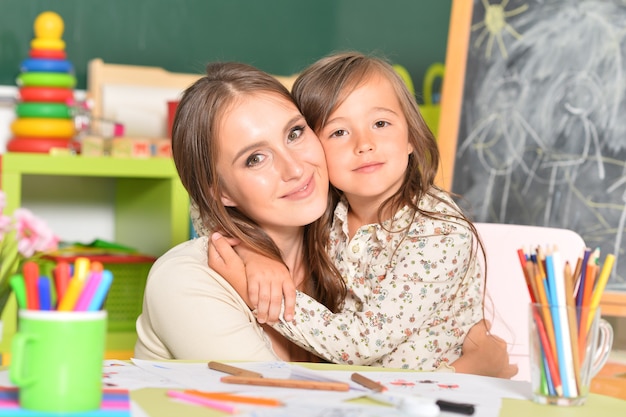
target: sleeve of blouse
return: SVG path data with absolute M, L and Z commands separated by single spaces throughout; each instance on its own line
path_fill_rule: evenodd
M 469 229 L 459 225 L 449 234 L 434 223 L 431 234 L 412 232 L 401 244 L 394 257 L 394 268 L 382 269 L 380 275 L 373 271 L 372 288 L 368 295 L 360 301 L 363 305 L 360 311 L 345 310 L 334 314 L 317 301 L 302 293 L 297 293 L 296 316 L 292 322 L 279 321 L 274 327 L 287 338 L 332 362 L 363 365 L 369 365 L 391 352 L 416 332 L 425 331 L 429 334 L 440 329 L 460 339 L 459 350 L 466 330 L 477 320 L 475 310 L 482 305 L 482 280 L 475 270 L 476 263 L 472 253 L 473 240 Z M 459 330 L 451 329 L 462 324 L 464 328 Z M 472 323 L 460 323 L 461 319 Z
M 197 259 L 182 254 L 156 263 L 149 275 L 144 302 L 144 308 L 148 313 L 151 336 L 159 339 L 157 344 L 170 353 L 173 358 L 192 360 L 276 360 L 277 358 L 248 308 L 225 280 Z

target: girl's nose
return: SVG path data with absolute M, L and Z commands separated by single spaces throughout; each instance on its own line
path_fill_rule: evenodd
M 356 143 L 355 150 L 357 154 L 361 154 L 373 151 L 375 148 L 374 142 L 371 138 L 367 133 L 359 133 L 356 139 Z

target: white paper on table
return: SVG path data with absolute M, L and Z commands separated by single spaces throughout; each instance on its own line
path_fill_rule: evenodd
M 105 360 L 103 367 L 103 386 L 111 388 L 116 388 L 132 390 L 144 388 L 181 388 L 181 386 L 177 383 L 149 372 L 126 361 L 112 360 Z
M 146 371 L 177 384 L 182 388 L 206 391 L 235 392 L 242 395 L 271 397 L 287 403 L 301 402 L 320 404 L 320 400 L 329 404 L 340 404 L 347 400 L 357 398 L 363 395 L 363 389 L 357 385 L 351 383 L 351 390 L 346 392 L 336 391 L 300 389 L 288 388 L 245 385 L 222 383 L 219 379 L 227 374 L 222 372 L 210 369 L 206 363 L 167 362 L 132 359 L 134 364 Z M 350 378 L 338 380 L 328 375 L 299 366 L 277 361 L 275 362 L 234 362 L 229 364 L 244 369 L 260 373 L 266 378 L 303 379 L 322 381 L 350 382 Z

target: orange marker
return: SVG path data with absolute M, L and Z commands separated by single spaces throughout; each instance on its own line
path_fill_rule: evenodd
M 41 307 L 39 305 L 38 286 L 39 272 L 39 268 L 38 264 L 32 261 L 26 261 L 23 266 L 23 275 L 25 284 L 26 294 L 26 309 L 37 310 Z

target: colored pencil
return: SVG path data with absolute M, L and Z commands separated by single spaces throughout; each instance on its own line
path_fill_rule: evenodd
M 234 414 L 238 412 L 236 407 L 226 403 L 219 401 L 207 399 L 181 392 L 172 390 L 168 390 L 167 393 L 168 396 L 174 398 L 194 404 L 201 405 L 213 409 L 231 414 Z
M 590 303 L 590 306 L 593 310 L 599 306 L 602 295 L 604 291 L 609 278 L 612 272 L 615 260 L 615 256 L 612 254 L 608 254 L 605 258 L 603 266 L 595 287 L 594 287 Z M 591 325 L 592 318 L 590 317 L 587 322 L 587 330 L 588 332 Z
M 556 342 L 557 346 L 557 354 L 559 369 L 564 395 L 568 397 L 577 396 L 577 389 L 574 374 L 572 359 L 571 341 L 569 333 L 563 273 L 561 266 L 561 260 L 559 251 L 554 251 L 546 255 L 546 267 L 552 292 L 552 309 L 551 307 Z
M 571 275 L 571 267 L 568 261 L 565 265 L 564 275 L 566 296 L 567 315 L 570 337 L 570 343 L 572 351 L 574 376 L 578 390 L 581 388 L 580 371 L 580 367 L 581 363 L 579 353 L 576 306 L 573 291 L 573 283 Z
M 577 296 L 577 305 L 582 307 L 583 303 L 583 297 L 586 278 L 587 263 L 591 254 L 591 248 L 585 248 L 582 259 L 581 264 L 581 270 L 578 287 Z
M 206 392 L 195 390 L 185 390 L 184 393 L 208 399 L 220 401 L 232 402 L 246 404 L 269 406 L 272 407 L 285 405 L 284 403 L 278 399 L 252 396 L 246 396 L 221 392 Z

